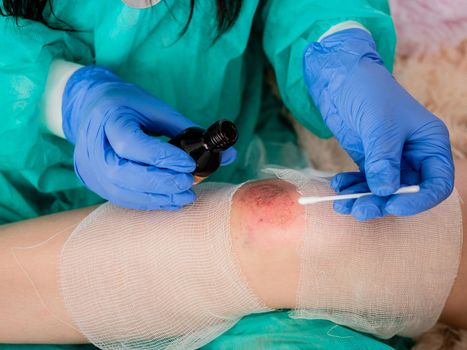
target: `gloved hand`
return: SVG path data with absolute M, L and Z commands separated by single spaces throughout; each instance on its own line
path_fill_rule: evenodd
M 185 129 L 196 125 L 169 106 L 135 85 L 123 81 L 107 69 L 94 66 L 87 66 L 79 69 L 71 76 L 66 85 L 62 101 L 63 130 L 67 139 L 75 144 L 74 161 L 76 174 L 87 187 L 104 198 L 120 206 L 133 209 L 148 210 L 158 209 L 175 210 L 195 200 L 195 194 L 191 189 L 194 180 L 192 174 L 196 166 L 195 162 L 186 152 L 151 135 L 162 135 L 173 137 Z M 237 152 L 232 148 L 223 153 L 223 165 L 233 162 Z
M 335 211 L 345 214 L 351 214 L 359 220 L 373 219 L 388 214 L 402 216 L 415 214 L 430 209 L 449 196 L 453 189 L 454 179 L 454 169 L 448 131 L 443 122 L 424 108 L 400 85 L 383 65 L 382 60 L 376 51 L 376 46 L 370 34 L 362 29 L 347 29 L 324 38 L 321 42 L 310 43 L 304 54 L 304 77 L 310 95 L 323 116 L 325 122 L 340 143 L 360 168 L 360 173 L 342 173 L 335 176 L 330 184 L 336 192 L 351 193 L 371 190 L 376 195 L 353 200 L 334 202 Z M 419 193 L 412 194 L 392 195 L 400 186 L 420 184 L 421 189 Z

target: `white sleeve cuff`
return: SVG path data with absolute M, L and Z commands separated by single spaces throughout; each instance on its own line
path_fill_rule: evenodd
M 62 126 L 62 96 L 67 82 L 71 75 L 83 65 L 58 59 L 53 61 L 50 67 L 45 89 L 41 103 L 42 124 L 45 129 L 54 135 L 65 138 Z
M 365 30 L 366 31 L 371 35 L 370 31 L 363 26 L 363 25 L 358 22 L 349 20 L 349 21 L 342 22 L 332 26 L 323 34 L 321 36 L 318 40 L 318 42 L 322 41 L 325 37 L 329 36 L 337 32 L 345 30 L 350 29 L 356 28 Z

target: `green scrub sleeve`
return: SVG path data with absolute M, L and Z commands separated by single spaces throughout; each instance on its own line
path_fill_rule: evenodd
M 83 61 L 91 62 L 92 56 L 89 47 L 73 36 L 71 31 L 57 30 L 52 29 L 38 22 L 20 19 L 17 21 L 11 17 L 0 16 L 0 33 L 2 33 L 2 52 L 0 59 L 0 171 L 13 170 L 25 170 L 44 167 L 51 164 L 60 162 L 63 157 L 63 153 L 57 144 L 60 140 L 54 140 L 55 136 L 50 135 L 41 130 L 41 99 L 47 79 L 50 64 L 54 58 L 63 58 L 67 60 L 77 62 Z
M 293 1 L 273 0 L 268 0 L 262 10 L 261 19 L 264 27 L 263 40 L 263 46 L 267 56 L 274 69 L 280 94 L 285 104 L 295 118 L 303 125 L 319 137 L 326 138 L 331 137 L 332 133 L 326 126 L 319 112 L 308 95 L 303 77 L 302 62 L 303 52 L 309 43 L 315 41 L 333 25 L 347 21 L 357 21 L 370 31 L 376 42 L 378 51 L 382 57 L 387 68 L 391 70 L 393 65 L 396 39 L 395 31 L 386 0 L 325 0 L 297 0 Z

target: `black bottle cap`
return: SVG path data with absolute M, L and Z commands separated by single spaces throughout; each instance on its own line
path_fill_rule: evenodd
M 238 132 L 235 124 L 228 120 L 223 119 L 216 122 L 209 127 L 206 131 L 204 135 L 205 142 L 208 149 L 215 150 L 224 151 L 235 144 L 238 139 Z

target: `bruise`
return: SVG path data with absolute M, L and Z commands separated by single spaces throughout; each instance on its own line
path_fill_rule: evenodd
M 289 201 L 290 199 L 286 190 L 282 184 L 274 183 L 260 183 L 253 186 L 249 186 L 247 196 L 242 196 L 242 201 L 253 200 L 255 205 L 258 207 L 269 207 L 276 202 L 281 199 L 285 199 Z
M 296 222 L 297 216 L 303 213 L 303 209 L 298 203 L 298 194 L 294 185 L 284 181 L 275 179 L 249 183 L 241 187 L 236 194 L 236 205 L 239 210 L 241 217 L 241 225 L 246 235 L 247 241 L 251 243 L 266 236 L 270 239 L 273 238 L 282 239 L 286 238 L 288 229 Z

